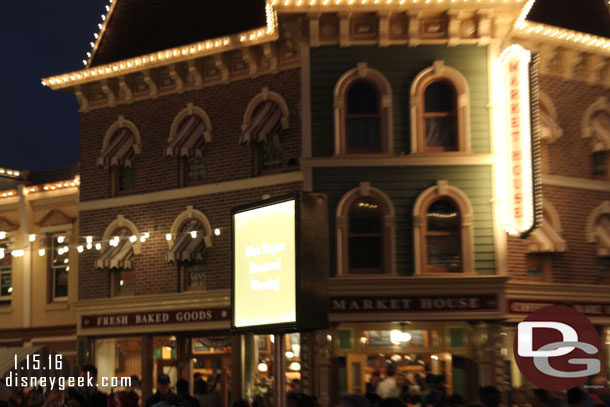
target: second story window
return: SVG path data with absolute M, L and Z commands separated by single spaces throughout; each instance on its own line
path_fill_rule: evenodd
M 66 300 L 68 296 L 68 279 L 70 267 L 69 260 L 69 252 L 64 251 L 64 247 L 66 247 L 65 235 L 53 235 L 51 238 L 51 250 L 48 257 L 49 257 L 50 264 L 49 268 L 50 272 L 49 280 L 50 284 L 50 297 L 51 301 Z
M 359 274 L 394 274 L 394 211 L 392 202 L 388 196 L 378 189 L 370 186 L 368 182 L 362 182 L 359 187 L 348 191 L 341 199 L 338 205 L 336 218 L 338 251 L 338 275 Z
M 12 292 L 13 292 L 12 279 L 12 257 L 10 253 L 9 245 L 4 242 L 0 242 L 0 305 L 6 305 L 10 304 Z
M 461 263 L 461 227 L 460 212 L 456 205 L 451 199 L 445 198 L 441 198 L 431 203 L 426 212 L 424 250 L 425 270 L 429 272 L 459 272 L 462 270 Z
M 366 63 L 361 62 L 357 67 L 346 72 L 340 77 L 335 86 L 334 92 L 335 104 L 335 154 L 382 153 L 391 153 L 393 149 L 392 128 L 392 92 L 389 82 L 381 72 L 368 67 Z
M 206 167 L 205 166 L 204 150 L 205 144 L 212 141 L 212 130 L 211 123 L 208 116 L 204 110 L 190 103 L 188 103 L 186 108 L 179 112 L 173 122 L 170 131 L 170 135 L 168 145 L 165 153 L 166 157 L 177 157 L 180 161 L 180 187 L 200 184 L 205 182 Z
M 141 149 L 140 136 L 137 127 L 131 122 L 120 116 L 118 121 L 113 124 L 106 133 L 102 149 L 97 161 L 98 166 L 110 169 L 111 179 L 111 196 L 114 196 L 131 193 L 136 189 L 136 175 L 133 161 L 135 156 L 140 153 Z
M 175 220 L 171 229 L 171 233 L 166 236 L 169 248 L 167 255 L 168 262 L 178 265 L 180 280 L 179 285 L 181 291 L 206 289 L 207 278 L 205 262 L 205 251 L 212 246 L 211 236 L 212 232 L 211 226 L 205 215 L 191 206 L 188 206 Z

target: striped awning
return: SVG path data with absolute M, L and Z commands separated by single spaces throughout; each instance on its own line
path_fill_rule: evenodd
M 102 252 L 96 263 L 96 268 L 101 269 L 107 268 L 110 269 L 116 268 L 117 269 L 132 269 L 132 260 L 134 253 L 132 244 L 129 238 L 129 233 L 125 228 L 118 234 L 119 238 L 119 242 L 117 246 L 108 245 Z
M 566 241 L 561 236 L 553 227 L 550 222 L 545 219 L 541 227 L 540 227 L 533 232 L 528 239 L 528 246 L 527 248 L 529 253 L 550 252 L 562 252 L 566 251 Z
M 203 262 L 204 258 L 204 252 L 206 247 L 210 247 L 210 237 L 204 235 L 204 229 L 202 224 L 196 220 L 192 220 L 182 228 L 182 232 L 180 233 L 171 249 L 168 252 L 168 263 L 187 262 Z M 194 239 L 190 232 L 196 231 L 197 235 Z
M 595 138 L 594 147 L 594 151 L 610 151 L 610 113 L 604 110 L 602 110 L 597 112 L 592 116 L 591 121 L 591 125 Z
M 54 355 L 59 354 L 46 347 L 39 347 L 12 347 L 0 348 L 0 378 L 5 378 L 12 371 L 18 373 L 20 377 L 72 377 L 75 373 L 75 367 L 72 362 L 65 357 L 62 358 L 61 368 L 57 369 L 54 363 L 48 366 L 49 355 Z M 35 354 L 39 355 L 39 359 L 44 369 L 33 369 L 31 356 L 28 363 L 26 363 L 26 357 Z M 17 369 L 15 369 L 15 357 L 17 361 Z M 55 362 L 55 356 L 50 359 Z
M 540 125 L 541 129 L 540 133 L 541 139 L 546 140 L 553 141 L 562 136 L 563 132 L 562 128 L 556 122 L 548 113 L 541 109 L 540 112 Z
M 173 157 L 194 157 L 192 156 L 202 157 L 202 149 L 206 141 L 205 138 L 205 126 L 203 120 L 199 117 L 193 114 L 182 122 L 176 135 L 170 142 L 166 150 L 166 156 Z
M 115 133 L 107 147 L 101 151 L 100 155 L 97 161 L 97 165 L 102 167 L 117 166 L 131 167 L 133 157 L 139 150 L 136 144 L 136 138 L 130 130 L 126 128 L 122 128 Z
M 604 215 L 599 217 L 595 225 L 595 233 L 597 237 L 598 245 L 598 256 L 604 256 L 602 257 L 610 256 L 610 215 Z
M 242 144 L 254 142 L 263 142 L 269 139 L 271 135 L 281 132 L 282 128 L 281 122 L 282 114 L 280 107 L 274 101 L 266 101 L 258 107 L 255 114 L 250 123 L 240 138 L 240 143 Z

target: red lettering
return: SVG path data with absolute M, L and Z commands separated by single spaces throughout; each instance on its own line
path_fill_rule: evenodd
M 509 62 L 508 66 L 509 68 L 509 72 L 517 72 L 519 67 L 519 61 L 515 61 L 513 62 Z

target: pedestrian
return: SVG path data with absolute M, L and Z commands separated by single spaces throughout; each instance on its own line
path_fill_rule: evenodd
M 198 401 L 200 407 L 220 407 L 221 403 L 217 395 L 208 391 L 208 386 L 207 382 L 200 377 L 194 384 L 194 396 Z
M 106 393 L 98 391 L 97 377 L 98 371 L 96 367 L 92 364 L 88 364 L 83 366 L 80 373 L 80 377 L 84 378 L 85 386 L 78 389 L 83 397 L 83 403 L 82 407 L 106 407 L 108 397 Z
M 395 369 L 390 363 L 386 368 L 386 378 L 380 382 L 377 386 L 377 394 L 383 399 L 390 397 L 392 392 L 396 387 L 396 381 L 394 377 L 395 373 Z
M 432 381 L 431 387 L 429 392 L 423 400 L 423 405 L 426 406 L 439 407 L 443 407 L 447 405 L 448 401 L 446 390 L 446 383 L 444 375 L 436 375 Z
M 376 393 L 377 387 L 377 386 L 381 380 L 381 376 L 380 372 L 376 370 L 372 374 L 371 378 L 368 383 L 367 381 L 366 388 L 366 394 L 369 394 Z
M 189 403 L 191 407 L 200 407 L 199 401 L 195 398 L 189 394 L 189 386 L 188 382 L 184 379 L 179 379 L 176 384 L 177 394 L 184 399 Z
M 587 386 L 589 390 L 588 395 L 585 399 L 585 407 L 594 407 L 600 405 L 606 407 L 610 407 L 610 392 L 608 388 L 608 380 L 601 376 L 595 376 L 590 380 L 590 384 Z
M 499 407 L 501 399 L 501 395 L 499 390 L 494 386 L 485 386 L 479 389 L 481 403 L 487 407 Z
M 390 393 L 390 397 L 394 397 L 400 399 L 403 403 L 407 404 L 410 400 L 409 391 L 409 386 L 405 377 L 403 373 L 396 373 L 394 377 L 396 381 L 396 387 Z
M 178 395 L 172 392 L 170 388 L 170 377 L 166 374 L 160 374 L 157 379 L 157 392 L 152 396 L 146 400 L 145 407 L 182 407 L 189 404 L 185 400 L 181 399 Z

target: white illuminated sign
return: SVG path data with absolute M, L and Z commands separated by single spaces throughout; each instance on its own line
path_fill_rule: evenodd
M 519 235 L 528 231 L 533 227 L 535 219 L 534 205 L 532 151 L 532 137 L 530 117 L 530 70 L 531 52 L 518 45 L 512 45 L 502 52 L 495 65 L 494 85 L 496 90 L 495 94 L 496 98 L 495 135 L 499 148 L 502 152 L 500 167 L 504 175 L 500 179 L 505 184 L 499 187 L 503 190 L 504 225 L 507 232 L 512 235 Z
M 234 319 L 235 328 L 288 323 L 296 323 L 296 242 L 295 211 L 296 201 L 292 199 L 286 201 L 248 210 L 234 214 Z

